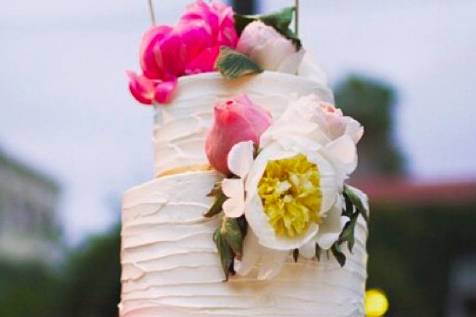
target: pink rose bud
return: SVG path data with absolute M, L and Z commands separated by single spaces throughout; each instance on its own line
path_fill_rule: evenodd
M 229 169 L 227 165 L 227 156 L 232 147 L 237 143 L 244 141 L 250 141 L 258 145 L 261 134 L 271 125 L 271 116 L 266 110 L 255 104 L 245 95 L 241 96 L 228 100 L 223 103 L 217 104 L 214 109 L 214 120 L 213 125 L 207 136 L 205 147 L 206 154 L 211 165 L 217 170 L 225 174 L 229 174 Z

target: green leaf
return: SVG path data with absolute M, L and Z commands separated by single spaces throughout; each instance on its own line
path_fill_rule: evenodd
M 267 25 L 272 27 L 281 34 L 287 38 L 293 41 L 298 51 L 302 45 L 300 39 L 296 35 L 291 29 L 290 26 L 293 20 L 294 15 L 295 11 L 295 7 L 288 7 L 278 11 L 270 14 L 264 15 L 243 15 L 235 14 L 235 27 L 237 31 L 240 35 L 247 25 L 255 21 L 260 21 Z
M 342 232 L 340 235 L 339 239 L 339 243 L 347 242 L 348 248 L 351 253 L 355 242 L 355 235 L 354 237 L 355 229 L 355 225 L 356 225 L 359 213 L 357 212 L 356 212 L 350 216 L 350 220 L 346 223 Z
M 345 199 L 347 199 L 354 205 L 357 210 L 364 218 L 368 223 L 369 210 L 366 207 L 357 193 L 349 186 L 345 185 L 344 188 L 344 197 L 348 197 Z
M 214 216 L 222 212 L 222 207 L 224 203 L 227 199 L 226 195 L 222 192 L 221 187 L 217 189 L 214 188 L 210 194 L 208 195 L 212 196 L 211 195 L 215 196 L 215 200 L 211 207 L 210 208 L 204 215 L 204 217 L 208 217 L 209 218 Z
M 342 268 L 345 265 L 346 261 L 346 257 L 344 253 L 343 253 L 339 244 L 337 243 L 333 243 L 335 244 L 331 247 L 331 251 L 334 256 Z
M 213 236 L 213 239 L 217 247 L 218 252 L 220 257 L 222 268 L 225 274 L 225 278 L 226 282 L 229 278 L 229 274 L 233 273 L 233 265 L 234 257 L 233 252 L 222 235 L 219 228 L 217 228 Z
M 228 245 L 232 250 L 235 256 L 239 258 L 241 257 L 243 248 L 243 242 L 244 238 L 237 218 L 229 218 L 223 217 L 222 224 L 220 228 L 220 234 L 225 240 Z
M 351 217 L 354 212 L 354 206 L 352 202 L 346 193 L 344 188 L 343 196 L 344 196 L 345 205 L 343 209 L 342 215 L 344 216 Z
M 296 262 L 297 264 L 299 257 L 299 249 L 294 249 L 293 252 L 293 258 L 294 262 Z
M 254 74 L 262 72 L 262 69 L 255 63 L 245 55 L 238 52 L 230 48 L 226 47 L 222 47 L 216 63 L 216 67 L 223 76 L 227 79 L 235 79 L 247 75 Z

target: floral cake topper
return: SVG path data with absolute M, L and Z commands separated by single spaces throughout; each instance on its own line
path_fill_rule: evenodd
M 180 77 L 195 74 L 218 71 L 227 79 L 231 79 L 268 70 L 295 74 L 304 54 L 300 41 L 290 28 L 295 8 L 287 8 L 269 15 L 246 16 L 235 14 L 232 8 L 219 1 L 206 2 L 202 0 L 196 0 L 186 8 L 176 25 L 159 25 L 151 27 L 143 36 L 140 47 L 139 57 L 141 73 L 128 71 L 130 92 L 138 102 L 145 105 L 163 105 L 172 101 Z

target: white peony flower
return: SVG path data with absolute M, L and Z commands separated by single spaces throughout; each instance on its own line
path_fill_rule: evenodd
M 245 185 L 246 199 L 244 210 L 249 227 L 245 238 L 243 256 L 241 261 L 236 260 L 235 269 L 238 274 L 243 276 L 249 274 L 254 268 L 258 268 L 258 279 L 271 279 L 277 275 L 288 258 L 292 250 L 298 248 L 304 257 L 314 257 L 316 242 L 323 249 L 329 249 L 338 238 L 348 218 L 342 216 L 343 200 L 341 192 L 342 183 L 338 176 L 342 171 L 337 170 L 335 165 L 329 158 L 335 157 L 341 149 L 337 146 L 327 147 L 314 144 L 308 139 L 295 137 L 270 144 L 262 149 L 247 172 Z M 244 145 L 238 145 L 233 155 L 236 158 L 240 157 L 238 148 L 246 149 Z M 239 194 L 240 200 L 245 194 Z
M 304 49 L 297 50 L 292 41 L 286 38 L 278 32 L 273 27 L 266 25 L 260 21 L 254 21 L 246 26 L 241 35 L 236 49 L 250 58 L 261 67 L 266 70 L 270 70 L 275 71 L 296 74 L 304 55 Z
M 318 235 L 321 224 L 325 222 L 326 217 L 335 205 L 339 197 L 342 184 L 338 184 L 338 173 L 333 164 L 323 155 L 324 147 L 317 151 L 300 146 L 299 143 L 291 142 L 284 145 L 275 143 L 263 149 L 256 158 L 248 175 L 245 186 L 246 196 L 245 216 L 250 227 L 258 238 L 260 245 L 275 250 L 289 251 L 301 247 Z

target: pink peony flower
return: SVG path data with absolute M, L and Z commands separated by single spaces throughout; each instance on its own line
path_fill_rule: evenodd
M 261 134 L 271 125 L 271 117 L 269 113 L 259 106 L 254 104 L 245 94 L 227 101 L 217 104 L 214 109 L 214 123 L 206 138 L 205 151 L 210 163 L 216 170 L 228 175 L 230 171 L 227 162 L 228 154 L 233 146 L 238 143 L 244 141 L 250 141 L 258 145 Z
M 153 27 L 146 32 L 143 37 L 140 50 L 140 63 L 143 74 L 139 75 L 129 72 L 130 82 L 130 89 L 134 97 L 143 104 L 151 104 L 155 101 L 159 103 L 168 103 L 176 87 L 178 77 L 185 75 L 213 71 L 215 63 L 219 53 L 219 48 L 224 45 L 234 48 L 238 40 L 234 25 L 234 14 L 232 8 L 216 1 L 209 3 L 202 0 L 198 0 L 189 6 L 175 27 L 165 25 Z

